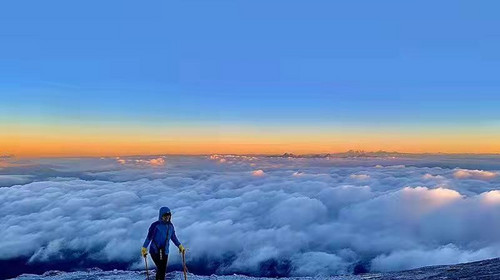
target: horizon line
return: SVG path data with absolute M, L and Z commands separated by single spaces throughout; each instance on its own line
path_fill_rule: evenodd
M 357 153 L 372 154 L 379 153 L 393 154 L 416 156 L 421 155 L 447 155 L 454 156 L 467 155 L 490 156 L 500 156 L 500 152 L 486 153 L 462 152 L 452 153 L 454 152 L 409 152 L 389 151 L 379 150 L 375 151 L 355 150 L 349 150 L 342 152 L 307 153 L 295 153 L 291 152 L 277 153 L 203 153 L 197 154 L 175 153 L 142 154 L 122 155 L 71 155 L 63 156 L 55 155 L 53 156 L 49 155 L 37 156 L 18 156 L 14 154 L 0 155 L 0 160 L 5 159 L 13 159 L 17 158 L 21 159 L 32 158 L 109 158 L 132 157 L 150 157 L 173 156 L 191 156 L 191 157 L 216 155 L 227 156 L 256 156 L 279 157 L 289 155 L 292 157 L 317 156 L 324 156 L 329 155 L 333 156 L 351 153 Z

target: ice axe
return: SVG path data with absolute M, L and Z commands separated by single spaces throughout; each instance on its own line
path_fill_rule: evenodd
M 147 280 L 149 280 L 149 273 L 147 261 L 147 255 L 144 255 L 145 265 L 147 277 Z
M 182 256 L 183 268 L 184 276 L 184 280 L 187 280 L 187 268 L 185 258 L 185 251 L 182 251 Z

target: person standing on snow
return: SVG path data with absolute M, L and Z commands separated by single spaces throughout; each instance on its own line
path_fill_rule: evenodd
M 141 249 L 141 253 L 145 258 L 148 252 L 146 248 L 150 245 L 149 252 L 157 268 L 156 280 L 164 280 L 165 276 L 168 258 L 170 239 L 178 248 L 180 253 L 182 253 L 186 250 L 176 237 L 174 226 L 171 222 L 171 210 L 167 207 L 161 207 L 159 211 L 159 219 L 151 224 L 146 238 Z

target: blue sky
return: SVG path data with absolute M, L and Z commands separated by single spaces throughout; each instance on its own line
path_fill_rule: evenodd
M 362 126 L 375 124 L 433 126 L 486 126 L 499 121 L 500 89 L 500 22 L 498 1 L 235 1 L 150 1 L 143 3 L 128 1 L 13 1 L 0 4 L 0 111 L 0 120 L 24 122 L 66 122 L 115 120 L 142 122 L 205 122 L 262 125 L 306 125 L 341 122 Z

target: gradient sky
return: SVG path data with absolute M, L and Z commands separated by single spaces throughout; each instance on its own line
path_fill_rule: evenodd
M 0 153 L 24 156 L 110 155 L 173 153 L 230 153 L 335 152 L 349 149 L 392 150 L 407 152 L 500 153 L 500 2 L 496 1 L 250 1 L 80 1 L 18 1 L 0 3 Z

